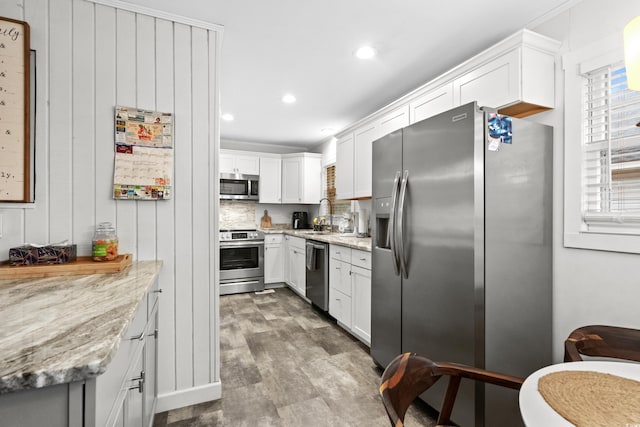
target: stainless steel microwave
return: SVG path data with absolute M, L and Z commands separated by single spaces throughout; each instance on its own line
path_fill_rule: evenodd
M 246 175 L 236 174 L 220 173 L 220 200 L 259 200 L 259 195 L 258 191 L 259 187 L 259 175 Z

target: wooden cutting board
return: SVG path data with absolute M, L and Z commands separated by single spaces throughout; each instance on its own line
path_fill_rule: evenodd
M 0 279 L 12 279 L 35 278 L 59 276 L 80 275 L 84 275 L 104 273 L 113 273 L 121 271 L 132 264 L 132 254 L 123 254 L 118 256 L 112 261 L 105 261 L 101 262 L 93 261 L 92 257 L 88 256 L 79 256 L 76 261 L 62 264 L 49 264 L 22 266 L 9 266 L 8 261 L 0 264 Z
M 264 229 L 273 227 L 272 226 L 272 222 L 271 218 L 268 214 L 268 210 L 265 210 L 264 213 L 263 217 L 261 218 L 261 222 L 260 227 Z

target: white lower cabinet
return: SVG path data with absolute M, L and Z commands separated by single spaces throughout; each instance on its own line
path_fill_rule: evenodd
M 283 235 L 281 234 L 265 235 L 264 264 L 264 278 L 265 284 L 279 283 L 284 281 L 284 254 Z
M 352 249 L 337 245 L 330 245 L 329 302 L 329 314 L 337 320 L 339 325 L 347 330 L 366 344 L 370 346 L 371 320 L 371 252 Z
M 158 282 L 156 281 L 147 295 L 142 300 L 126 332 L 122 337 L 117 351 L 108 364 L 105 372 L 99 376 L 85 380 L 4 394 L 0 396 L 0 426 L 36 426 L 59 427 L 77 426 L 94 427 L 151 427 L 156 407 L 157 395 L 157 346 Z
M 287 236 L 288 256 L 288 279 L 287 284 L 297 293 L 306 298 L 306 264 L 305 239 L 291 236 Z
M 157 323 L 158 313 L 157 290 L 155 285 L 150 294 L 149 300 L 142 303 L 127 332 L 122 339 L 121 346 L 105 374 L 87 382 L 88 393 L 85 397 L 89 404 L 89 410 L 85 411 L 85 425 L 105 426 L 148 427 L 152 426 L 157 400 Z M 151 311 L 147 314 L 147 303 L 152 305 Z
M 330 249 L 329 282 L 330 286 L 329 293 L 329 314 L 335 318 L 343 328 L 350 330 L 352 321 L 351 314 L 351 287 L 350 266 L 351 249 L 334 245 L 330 245 Z
M 360 267 L 352 266 L 351 272 L 352 290 L 352 321 L 351 332 L 364 342 L 370 345 L 371 339 L 371 271 Z

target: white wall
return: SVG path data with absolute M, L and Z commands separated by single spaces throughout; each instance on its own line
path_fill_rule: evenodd
M 563 202 L 564 144 L 576 144 L 580 141 L 564 141 L 564 73 L 559 63 L 556 78 L 556 109 L 530 118 L 554 126 L 554 265 L 553 326 L 554 360 L 562 361 L 564 341 L 570 332 L 577 327 L 590 324 L 607 324 L 640 328 L 640 318 L 638 314 L 638 302 L 640 298 L 640 256 L 630 254 L 563 248 Z M 598 0 L 585 0 L 566 12 L 532 29 L 537 32 L 562 41 L 561 54 L 584 47 L 592 42 L 614 34 L 622 35 L 622 29 L 627 22 L 640 13 L 640 2 L 613 1 L 604 3 Z
M 52 242 L 67 239 L 77 244 L 81 255 L 88 255 L 94 226 L 102 220 L 116 223 L 122 253 L 133 253 L 136 259 L 160 259 L 164 262 L 159 280 L 162 289 L 159 326 L 159 410 L 220 397 L 218 361 L 216 268 L 218 256 L 217 237 L 217 180 L 218 120 L 217 72 L 221 34 L 216 28 L 204 29 L 81 0 L 17 0 L 0 2 L 0 16 L 27 21 L 31 27 L 31 47 L 37 51 L 36 193 L 34 206 L 25 207 L 0 205 L 0 213 L 3 217 L 4 235 L 0 242 L 0 258 L 6 258 L 9 248 L 27 242 Z M 114 201 L 111 196 L 114 150 L 114 105 L 137 107 L 174 113 L 175 154 L 173 199 L 166 201 Z

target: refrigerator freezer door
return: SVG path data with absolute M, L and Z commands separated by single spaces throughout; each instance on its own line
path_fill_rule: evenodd
M 394 186 L 394 179 L 402 168 L 402 130 L 398 130 L 374 142 L 372 147 L 373 193 L 371 225 L 372 245 L 371 355 L 375 362 L 382 367 L 386 367 L 396 355 L 401 353 L 401 279 L 396 269 L 396 264 L 390 243 L 394 236 L 388 236 L 393 220 L 391 216 Z
M 403 280 L 402 303 L 402 351 L 419 353 L 436 361 L 456 362 L 476 366 L 475 353 L 475 240 L 475 187 L 476 145 L 480 151 L 480 164 L 482 159 L 482 131 L 478 123 L 482 123 L 482 113 L 477 112 L 474 102 L 414 124 L 403 131 L 403 168 L 410 172 L 406 190 L 405 210 L 404 251 L 406 255 L 407 278 Z M 462 383 L 452 418 L 460 425 L 474 425 L 474 394 L 472 384 Z M 433 406 L 440 407 L 446 384 L 437 384 L 422 397 Z
M 490 150 L 486 143 L 485 160 L 485 244 L 486 248 L 485 277 L 485 367 L 489 369 L 524 378 L 536 370 L 551 363 L 552 331 L 552 233 L 552 128 L 525 120 L 512 119 L 512 143 L 501 144 L 498 151 Z M 485 426 L 522 425 L 516 394 L 500 388 L 486 388 Z M 522 345 L 525 341 L 536 345 Z

